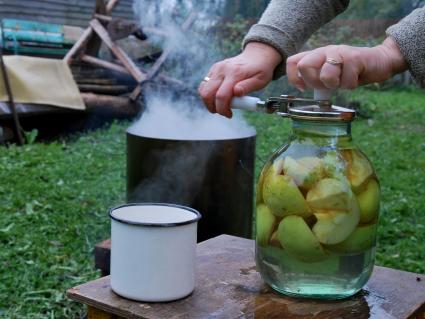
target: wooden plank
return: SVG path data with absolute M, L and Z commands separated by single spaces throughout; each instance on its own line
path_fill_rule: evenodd
M 188 297 L 179 301 L 164 303 L 146 303 L 128 300 L 120 297 L 111 291 L 109 275 L 68 290 L 68 296 L 72 299 L 126 318 L 192 318 L 262 318 L 327 319 L 331 318 L 354 319 L 392 319 L 406 318 L 419 315 L 420 308 L 425 302 L 425 276 L 417 274 L 376 266 L 368 283 L 361 292 L 350 298 L 337 301 L 314 300 L 290 298 L 277 293 L 264 284 L 255 268 L 254 251 L 254 241 L 226 235 L 223 235 L 198 244 L 196 287 L 194 293 Z
M 89 19 L 92 15 L 94 6 L 94 0 L 75 0 L 71 1 L 65 0 L 22 0 L 18 1 L 14 0 L 1 0 L 0 15 L 3 18 L 17 18 L 34 21 L 56 23 L 60 24 L 80 26 L 85 28 Z M 132 0 L 121 0 L 118 5 L 114 8 L 114 17 L 117 17 L 127 19 L 133 19 Z
M 94 308 L 89 306 L 88 309 L 87 315 L 87 319 L 119 319 L 119 317 L 115 315 L 108 313 L 99 309 Z
M 106 7 L 106 12 L 108 15 L 111 14 L 115 7 L 118 3 L 121 0 L 109 0 Z
M 63 59 L 67 64 L 70 64 L 72 60 L 72 57 L 81 49 L 85 46 L 92 36 L 93 34 L 93 29 L 89 26 L 83 33 L 81 37 L 78 40 L 68 52 Z
M 87 55 L 83 55 L 79 58 L 83 61 L 91 64 L 97 66 L 116 71 L 127 74 L 131 73 L 127 70 L 127 69 L 119 65 L 97 58 Z
M 168 46 L 163 52 L 160 57 L 156 60 L 154 64 L 149 70 L 147 73 L 146 77 L 146 81 L 148 81 L 155 77 L 159 72 L 162 65 L 166 60 L 171 52 L 172 52 L 173 48 L 172 46 Z M 182 26 L 182 31 L 187 31 L 196 19 L 197 15 L 197 13 L 195 12 L 191 12 L 188 17 L 185 21 Z M 133 91 L 130 96 L 130 99 L 134 101 L 138 98 L 141 93 L 142 89 L 142 84 L 144 83 L 139 83 Z
M 134 63 L 121 48 L 117 45 L 115 43 L 109 36 L 105 28 L 101 25 L 99 21 L 94 19 L 89 23 L 95 31 L 116 57 L 122 62 L 125 67 L 136 80 L 139 83 L 143 82 L 146 78 L 146 75 L 140 71 L 140 70 Z
M 91 56 L 97 57 L 101 46 L 102 42 L 100 38 L 97 34 L 98 33 L 94 33 L 90 40 L 87 44 L 86 48 L 85 53 Z M 94 10 L 92 14 L 92 18 L 94 18 L 94 15 L 98 13 L 99 14 L 106 14 L 106 5 L 104 0 L 96 0 L 95 6 Z

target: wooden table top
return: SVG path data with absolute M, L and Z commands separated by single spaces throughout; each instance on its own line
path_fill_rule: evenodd
M 159 319 L 182 318 L 194 319 L 207 318 L 279 318 L 304 319 L 308 318 L 357 319 L 369 318 L 386 319 L 425 318 L 425 276 L 383 267 L 375 266 L 371 279 L 361 292 L 350 298 L 338 301 L 326 301 L 292 298 L 280 295 L 264 284 L 255 268 L 254 251 L 254 241 L 226 235 L 222 235 L 198 244 L 197 253 L 197 268 L 196 287 L 193 294 L 182 300 L 164 303 L 145 303 L 123 299 L 110 290 L 110 280 L 109 276 L 86 283 L 68 290 L 68 297 L 74 300 L 125 318 L 140 318 Z

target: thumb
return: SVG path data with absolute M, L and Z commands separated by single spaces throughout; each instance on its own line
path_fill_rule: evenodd
M 251 77 L 251 78 L 246 79 L 239 82 L 234 86 L 234 95 L 239 97 L 247 94 L 251 92 L 259 90 L 263 88 L 267 85 L 268 81 L 255 77 Z

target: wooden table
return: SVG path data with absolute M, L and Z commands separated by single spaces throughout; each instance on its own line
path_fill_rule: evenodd
M 109 276 L 86 283 L 68 290 L 68 297 L 74 300 L 88 305 L 88 319 L 100 318 L 105 319 L 120 318 L 179 319 L 218 318 L 279 318 L 304 319 L 308 318 L 357 319 L 369 318 L 384 319 L 425 319 L 425 276 L 417 274 L 376 266 L 372 276 L 364 290 L 352 297 L 341 301 L 325 301 L 289 298 L 276 293 L 264 284 L 255 268 L 254 253 L 254 241 L 226 235 L 223 235 L 198 244 L 197 257 L 197 277 L 195 292 L 188 297 L 179 301 L 164 303 L 143 303 L 122 298 L 111 291 Z

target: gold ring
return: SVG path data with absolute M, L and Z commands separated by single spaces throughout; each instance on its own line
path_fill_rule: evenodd
M 333 58 L 327 58 L 326 61 L 326 63 L 330 63 L 329 64 L 338 66 L 343 64 L 343 62 L 335 59 Z
M 210 81 L 211 79 L 211 78 L 207 76 L 205 77 L 204 77 L 203 81 L 206 82 Z

